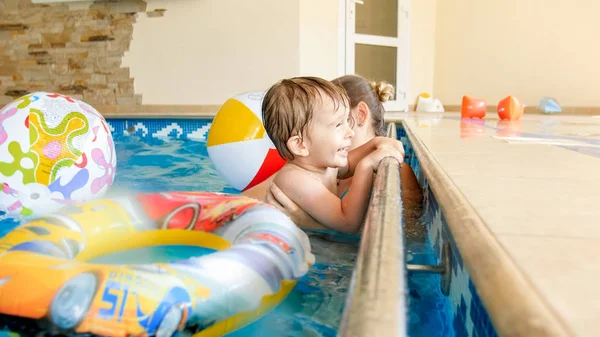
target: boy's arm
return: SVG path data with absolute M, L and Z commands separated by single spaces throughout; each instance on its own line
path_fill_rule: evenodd
M 372 183 L 372 165 L 367 161 L 363 161 L 356 166 L 350 190 L 342 200 L 329 190 L 319 181 L 298 170 L 292 170 L 285 172 L 280 172 L 275 179 L 275 183 L 290 199 L 321 224 L 337 231 L 348 233 L 358 231 L 362 224 L 368 205 Z
M 356 168 L 359 162 L 364 158 L 374 151 L 381 147 L 388 146 L 401 152 L 404 157 L 404 150 L 401 142 L 395 139 L 387 137 L 378 136 L 373 138 L 364 144 L 357 148 L 349 152 L 348 157 L 348 163 L 346 167 L 338 169 L 338 179 L 345 179 L 353 176 Z
M 357 148 L 353 150 L 348 153 L 348 164 L 344 167 L 338 169 L 338 179 L 345 179 L 353 176 L 356 167 L 360 160 L 375 150 L 377 141 L 374 138 Z

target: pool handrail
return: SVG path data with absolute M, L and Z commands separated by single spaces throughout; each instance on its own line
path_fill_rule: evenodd
M 401 196 L 400 163 L 394 158 L 386 157 L 379 164 L 363 229 L 355 267 L 339 329 L 338 335 L 342 337 L 384 337 L 388 336 L 403 337 L 407 336 L 406 307 L 406 273 L 404 251 L 404 232 L 402 224 L 403 207 Z M 396 123 L 388 123 L 387 136 L 396 138 Z

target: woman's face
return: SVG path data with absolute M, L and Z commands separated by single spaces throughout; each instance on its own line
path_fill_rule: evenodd
M 370 117 L 370 113 L 365 105 L 367 112 L 363 118 L 363 126 L 358 125 L 360 120 L 359 115 L 359 105 L 350 110 L 350 112 L 354 121 L 352 128 L 354 132 L 354 134 L 349 150 L 353 150 L 359 147 L 375 137 L 375 133 L 373 127 Z

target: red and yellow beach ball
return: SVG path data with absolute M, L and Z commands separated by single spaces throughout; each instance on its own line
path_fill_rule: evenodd
M 228 99 L 221 107 L 217 113 L 210 128 L 207 139 L 207 145 L 208 153 L 216 169 L 225 180 L 236 189 L 244 191 L 258 184 L 276 172 L 285 164 L 285 160 L 281 157 L 265 130 L 263 125 L 261 109 L 262 102 L 265 92 L 247 92 Z

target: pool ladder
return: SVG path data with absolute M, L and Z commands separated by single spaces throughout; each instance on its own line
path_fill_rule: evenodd
M 358 252 L 356 263 L 338 333 L 341 337 L 373 337 L 392 336 L 403 337 L 407 335 L 406 272 L 415 272 L 436 273 L 441 275 L 441 292 L 448 296 L 451 280 L 451 250 L 449 244 L 443 244 L 440 266 L 407 264 L 404 255 L 404 230 L 402 225 L 403 209 L 401 194 L 400 165 L 396 159 L 389 157 L 383 159 L 378 167 Z M 397 138 L 396 123 L 388 123 L 387 137 Z

